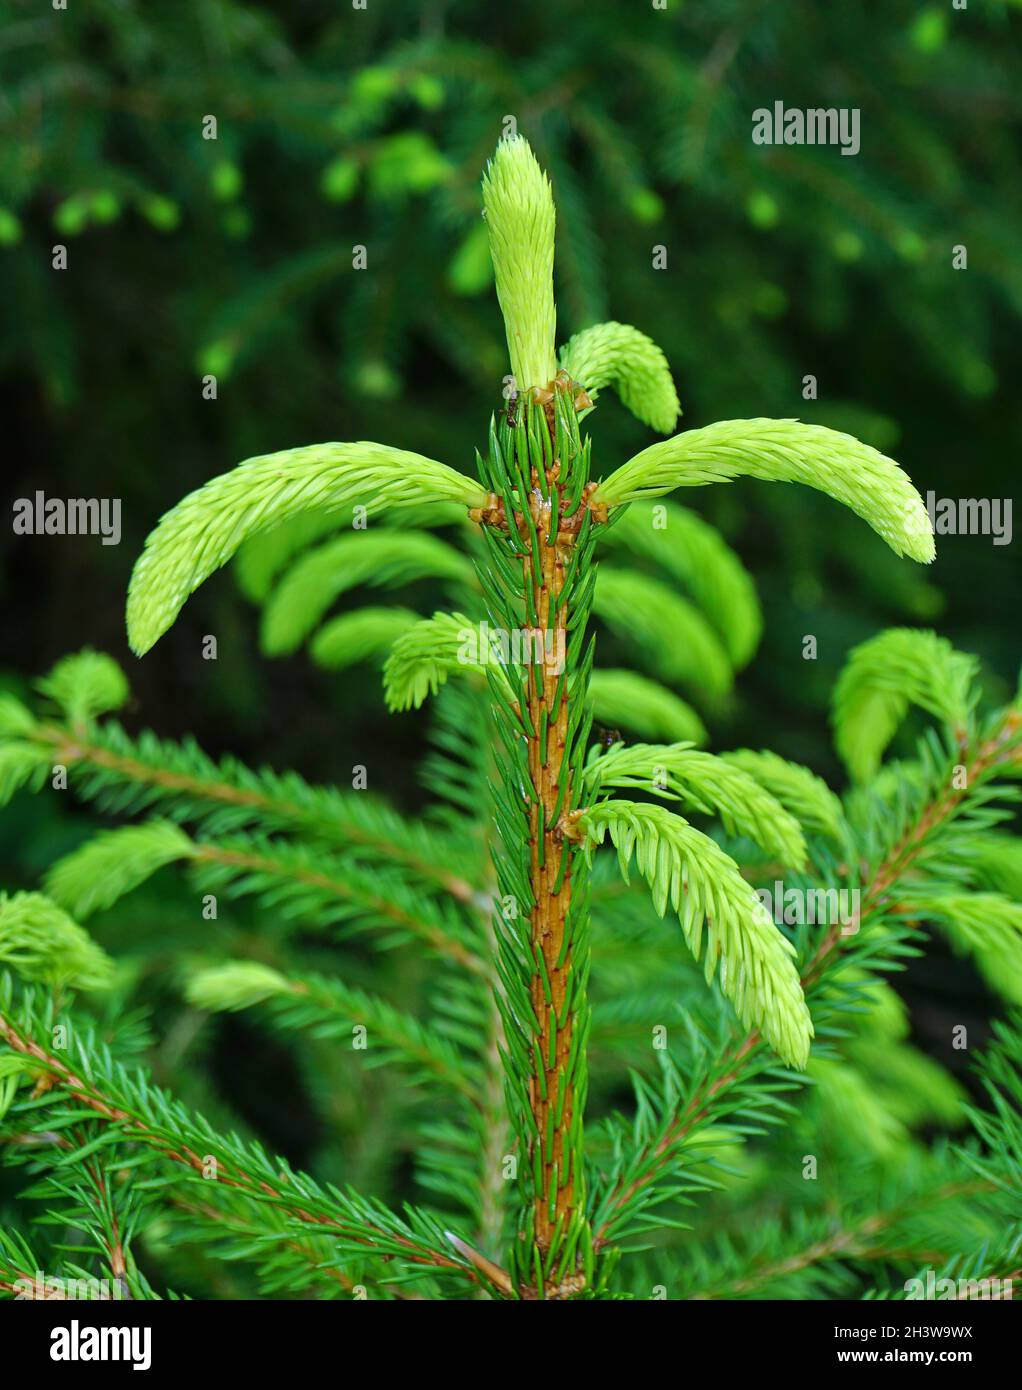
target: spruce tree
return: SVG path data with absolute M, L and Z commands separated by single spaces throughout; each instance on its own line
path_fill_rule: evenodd
M 171 1297 L 142 1268 L 174 1269 L 215 1296 L 219 1267 L 237 1261 L 260 1295 L 556 1299 L 911 1293 L 912 1280 L 941 1257 L 941 1279 L 1018 1277 L 1022 1030 L 1006 1021 L 980 1066 L 992 1105 L 970 1112 L 950 1077 L 913 1048 L 888 976 L 940 929 L 1010 1004 L 1022 1004 L 1022 856 L 1005 830 L 1022 756 L 1022 706 L 982 707 L 975 660 L 927 630 L 891 628 L 856 648 L 833 694 L 835 742 L 854 784 L 843 799 L 810 771 L 763 749 L 708 753 L 700 709 L 727 689 L 755 649 L 762 621 L 749 575 L 707 524 L 666 497 L 681 488 L 747 478 L 807 485 L 851 509 L 907 561 L 929 562 L 934 544 L 923 500 L 895 462 L 846 434 L 792 420 L 732 420 L 672 435 L 611 470 L 594 465 L 584 424 L 608 389 L 648 426 L 670 436 L 680 409 L 664 354 L 635 327 L 601 323 L 556 346 L 553 192 L 524 138 L 500 143 L 483 179 L 483 208 L 511 368 L 475 474 L 380 443 L 325 443 L 252 458 L 186 497 L 153 530 L 131 576 L 128 639 L 140 657 L 169 629 L 192 592 L 236 555 L 270 655 L 298 649 L 334 670 L 368 659 L 382 662 L 385 699 L 394 712 L 436 703 L 433 751 L 424 769 L 438 806 L 410 820 L 354 782 L 349 792 L 127 731 L 115 717 L 130 695 L 117 664 L 89 649 L 62 661 L 39 685 L 37 703 L 0 700 L 0 792 L 59 786 L 131 822 L 99 834 L 49 867 L 42 892 L 17 892 L 0 902 L 0 1093 L 4 1160 L 29 1169 L 22 1220 L 0 1236 L 0 1287 L 24 1294 L 40 1269 L 65 1279 L 107 1278 L 139 1298 Z M 174 963 L 191 1004 L 202 1012 L 250 1011 L 303 1049 L 328 1114 L 350 1063 L 402 1075 L 411 1084 L 386 1117 L 377 1180 L 387 1184 L 387 1142 L 412 1148 L 417 1199 L 402 1205 L 291 1165 L 154 1079 L 129 975 L 80 925 L 93 914 L 127 910 L 155 873 L 182 868 L 205 911 L 201 962 L 193 940 Z M 428 1003 L 418 1015 L 354 981 L 361 939 L 428 966 Z M 427 575 L 450 587 L 455 607 L 428 615 L 376 605 L 327 618 L 335 598 L 353 586 L 396 587 Z M 597 669 L 593 617 L 633 643 L 640 671 Z M 911 759 L 883 760 L 911 709 L 934 721 Z M 934 1118 L 974 1128 L 959 1144 L 926 1145 L 919 1130 Z M 259 931 L 240 931 L 218 914 L 252 899 Z M 867 1118 L 868 1163 L 835 1116 Z M 754 1220 L 766 1189 L 785 1193 L 781 1213 Z M 634 1100 L 623 1108 L 614 1089 L 630 1073 Z

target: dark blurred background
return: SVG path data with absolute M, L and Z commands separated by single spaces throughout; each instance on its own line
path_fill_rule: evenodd
M 6 0 L 0 6 L 0 389 L 5 437 L 4 506 L 31 494 L 122 498 L 123 540 L 23 538 L 0 526 L 3 679 L 18 686 L 86 642 L 125 662 L 136 696 L 126 722 L 330 780 L 372 751 L 373 781 L 414 809 L 422 720 L 385 716 L 376 673 L 326 675 L 303 658 L 273 664 L 257 654 L 256 617 L 228 572 L 213 580 L 144 662 L 127 655 L 122 604 L 133 559 L 160 514 L 187 491 L 249 455 L 327 439 L 382 439 L 470 469 L 507 366 L 479 211 L 479 173 L 511 116 L 552 175 L 557 203 L 559 339 L 606 317 L 636 324 L 662 345 L 674 369 L 687 427 L 745 415 L 791 416 L 852 431 L 898 458 L 921 489 L 943 497 L 1008 498 L 1015 489 L 1022 309 L 1019 3 L 769 4 L 762 0 L 613 4 L 399 0 L 358 10 L 337 2 L 141 4 L 136 0 L 73 0 L 66 11 Z M 826 723 L 829 693 L 849 647 L 888 624 L 929 624 L 984 659 L 991 696 L 1006 695 L 1018 669 L 1019 551 L 984 536 L 943 537 L 929 571 L 899 561 L 851 514 L 807 491 L 744 483 L 683 496 L 719 527 L 758 579 L 766 635 L 727 716 L 711 724 L 714 745 L 770 746 L 841 782 Z M 752 144 L 751 112 L 781 99 L 787 107 L 844 106 L 861 111 L 861 151 Z M 29 886 L 69 837 L 50 799 L 24 799 L 0 829 L 0 862 L 7 884 Z M 591 420 L 596 472 L 608 472 L 652 438 L 608 394 Z M 951 979 L 950 966 L 920 987 L 935 999 Z M 219 660 L 201 660 L 202 634 L 218 635 Z M 803 635 L 818 637 L 818 660 L 801 660 Z M 217 375 L 218 399 L 202 399 L 203 374 Z M 352 246 L 367 247 L 368 270 L 352 270 Z M 67 246 L 68 269 L 50 268 L 54 245 Z M 653 246 L 667 247 L 667 270 L 651 269 Z M 817 377 L 818 400 L 803 399 L 803 377 Z M 202 139 L 205 116 L 216 116 L 217 140 Z M 953 269 L 953 247 L 966 247 L 967 269 Z

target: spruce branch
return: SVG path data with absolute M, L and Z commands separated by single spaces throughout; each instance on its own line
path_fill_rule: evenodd
M 697 745 L 706 742 L 708 735 L 697 713 L 673 692 L 647 677 L 622 669 L 597 669 L 592 674 L 590 690 L 595 718 L 609 728 L 626 728 L 646 738 L 691 742 Z
M 704 960 L 705 979 L 709 982 L 720 964 L 720 985 L 744 1022 L 756 1024 L 777 1052 L 794 1067 L 805 1067 L 813 1028 L 793 963 L 794 949 L 772 921 L 732 860 L 713 842 L 667 808 L 612 799 L 587 808 L 580 817 L 577 826 L 587 842 L 596 846 L 609 835 L 617 850 L 623 876 L 627 879 L 631 858 L 649 885 L 657 912 L 663 916 L 669 903 L 678 916 L 693 958 Z
M 844 815 L 840 801 L 823 780 L 804 767 L 781 758 L 768 750 L 739 749 L 724 752 L 719 756 L 722 760 L 748 773 L 778 800 L 806 830 L 818 831 L 836 840 L 841 839 Z
M 969 1118 L 985 1145 L 985 1152 L 979 1156 L 965 1152 L 963 1156 L 982 1177 L 994 1183 L 1007 1199 L 1005 1206 L 1014 1218 L 1017 1213 L 1019 1193 L 1022 1189 L 1022 1014 L 1016 1009 L 1010 1019 L 994 1023 L 994 1041 L 983 1057 L 979 1071 L 992 1108 L 988 1110 L 970 1107 Z
M 857 513 L 898 553 L 927 564 L 935 554 L 931 525 L 923 501 L 905 473 L 892 460 L 847 434 L 794 420 L 751 419 L 719 422 L 652 445 L 623 465 L 597 487 L 594 499 L 611 508 L 636 500 L 661 496 L 681 486 L 695 486 L 747 476 L 765 481 L 796 482 L 824 492 Z
M 364 1053 L 365 1066 L 397 1063 L 409 1072 L 410 1079 L 476 1100 L 480 1083 L 475 1067 L 445 1039 L 379 997 L 353 987 L 336 977 L 290 972 L 286 976 L 255 962 L 238 961 L 199 970 L 189 978 L 186 991 L 189 1002 L 206 1011 L 238 1010 L 261 1006 L 275 1025 L 284 1030 L 305 1031 L 321 1039 L 351 1038 L 354 1025 L 366 1028 L 368 1045 Z
M 335 511 L 355 501 L 372 513 L 397 504 L 456 500 L 471 508 L 483 500 L 472 480 L 441 463 L 407 451 L 364 442 L 310 446 L 250 459 L 189 495 L 165 516 L 148 540 L 132 574 L 127 606 L 127 626 L 132 650 L 142 656 L 172 624 L 189 595 L 232 556 L 245 539 L 308 510 Z
M 24 1296 L 26 1290 L 31 1290 L 40 1300 L 46 1297 L 45 1283 L 37 1292 L 36 1273 L 42 1266 L 24 1239 L 17 1231 L 0 1229 L 0 1293 Z
M 693 511 L 662 498 L 656 501 L 637 501 L 615 511 L 614 522 L 601 533 L 602 544 L 613 552 L 622 552 L 651 563 L 666 576 L 677 582 L 694 600 L 722 642 L 735 669 L 745 666 L 754 654 L 762 632 L 762 612 L 752 579 L 735 552 L 729 548 L 717 531 Z
M 984 800 L 986 783 L 999 774 L 1014 773 L 1022 760 L 1022 715 L 1011 707 L 995 719 L 988 730 L 975 736 L 971 746 L 954 754 L 965 758 L 966 775 L 959 787 L 952 784 L 949 766 L 943 764 L 928 796 L 923 800 L 906 826 L 896 828 L 863 887 L 856 933 L 845 935 L 838 924 L 828 928 L 813 950 L 807 951 L 801 970 L 801 983 L 806 999 L 819 1013 L 831 978 L 842 959 L 842 946 L 853 955 L 857 946 L 867 960 L 875 953 L 874 934 L 866 930 L 885 918 L 896 886 L 922 864 L 955 820 L 967 818 L 973 805 Z M 753 1078 L 760 1077 L 759 1113 L 766 1114 L 770 1103 L 769 1090 L 763 1088 L 762 1034 L 756 1029 L 720 1048 L 700 1080 L 694 1083 L 682 1105 L 666 1110 L 654 1133 L 631 1154 L 609 1186 L 594 1192 L 592 1217 L 596 1244 L 601 1247 L 620 1236 L 657 1198 L 656 1187 L 669 1175 L 685 1145 L 723 1114 L 758 1103 L 748 1088 Z M 905 920 L 899 932 L 890 918 L 886 918 L 888 960 L 895 960 L 911 924 Z
M 733 684 L 733 667 L 721 639 L 699 609 L 670 586 L 649 575 L 605 563 L 600 567 L 593 604 L 594 613 L 624 642 L 639 651 L 655 675 L 683 687 L 705 701 L 719 704 L 729 693 Z
M 23 892 L 12 895 L 0 894 L 0 966 L 14 969 L 26 980 L 42 982 L 52 987 L 70 987 L 80 990 L 106 989 L 113 979 L 114 963 L 76 922 L 55 903 L 42 894 Z
M 667 361 L 662 351 L 647 335 L 628 325 L 611 321 L 590 327 L 573 336 L 560 352 L 560 365 L 573 381 L 582 386 L 593 404 L 602 388 L 613 386 L 625 406 L 641 421 L 660 433 L 667 434 L 675 427 L 681 409 Z
M 110 1137 L 142 1146 L 156 1157 L 178 1165 L 212 1197 L 220 1188 L 251 1200 L 270 1203 L 296 1233 L 318 1232 L 332 1236 L 339 1259 L 347 1253 L 367 1252 L 399 1263 L 403 1273 L 445 1273 L 473 1283 L 476 1277 L 469 1267 L 445 1252 L 442 1234 L 430 1218 L 409 1209 L 409 1221 L 402 1221 L 379 1203 L 333 1188 L 326 1190 L 280 1161 L 274 1165 L 258 1148 L 218 1134 L 200 1117 L 194 1117 L 139 1076 L 134 1078 L 108 1060 L 99 1046 L 89 1047 L 78 1029 L 71 1061 L 50 1053 L 40 1038 L 46 1034 L 28 999 L 21 1023 L 17 1020 L 9 987 L 0 1001 L 0 1041 L 14 1051 L 32 1058 L 57 1094 L 66 1094 L 74 1104 L 112 1127 Z M 206 1180 L 215 1159 L 216 1182 Z
M 167 1205 L 178 1219 L 172 1229 L 174 1244 L 183 1247 L 215 1243 L 217 1260 L 240 1260 L 257 1269 L 268 1295 L 293 1294 L 326 1298 L 350 1297 L 362 1278 L 338 1267 L 332 1241 L 314 1236 L 298 1237 L 265 1208 L 245 1202 L 232 1211 L 223 1200 L 213 1205 L 181 1195 L 172 1195 Z M 384 1297 L 403 1297 L 399 1289 L 382 1284 L 378 1292 Z
M 950 643 L 930 631 L 900 628 L 888 629 L 853 649 L 834 689 L 832 710 L 836 747 L 853 776 L 864 781 L 876 773 L 883 752 L 904 719 L 910 705 L 916 705 L 952 727 L 956 734 L 965 734 L 975 696 L 971 690 L 978 666 L 977 659 L 954 650 Z
M 37 682 L 37 690 L 59 708 L 70 725 L 77 728 L 90 724 L 97 716 L 121 708 L 129 698 L 130 692 L 127 680 L 119 666 L 110 657 L 86 647 L 79 652 L 61 659 L 47 676 Z
M 1014 1004 L 1022 1004 L 1022 904 L 996 893 L 948 891 L 935 885 L 930 891 L 908 888 L 895 910 L 915 921 L 924 920 L 937 923 L 958 952 L 972 956 L 980 972 L 994 988 Z
M 216 764 L 190 740 L 180 746 L 146 733 L 133 740 L 115 721 L 107 721 L 84 736 L 52 723 L 34 725 L 29 749 L 38 768 L 60 764 L 80 772 L 71 784 L 80 795 L 97 800 L 104 809 L 133 813 L 159 804 L 168 816 L 218 831 L 256 824 L 266 830 L 279 829 L 345 849 L 373 861 L 393 864 L 421 881 L 437 884 L 460 903 L 471 903 L 476 888 L 452 867 L 460 858 L 440 834 L 407 820 L 366 793 L 343 793 L 332 787 L 313 786 L 295 773 L 278 774 L 268 769 L 253 770 L 230 758 Z
M 785 1233 L 772 1226 L 753 1235 L 748 1242 L 751 1249 L 714 1250 L 716 1269 L 708 1269 L 706 1260 L 700 1260 L 683 1281 L 689 1297 L 696 1300 L 741 1298 L 769 1292 L 806 1295 L 800 1278 L 806 1274 L 819 1278 L 840 1278 L 843 1266 L 884 1263 L 917 1266 L 920 1261 L 942 1264 L 946 1257 L 942 1249 L 926 1248 L 927 1231 L 921 1237 L 913 1234 L 912 1219 L 929 1210 L 945 1208 L 966 1199 L 989 1194 L 992 1184 L 961 1178 L 919 1191 L 901 1194 L 868 1215 L 836 1221 L 830 1216 L 815 1225 L 824 1224 L 830 1228 L 804 1243 L 804 1231 L 795 1228 L 796 1248 L 778 1253 L 774 1247 L 786 1245 Z
M 421 940 L 430 950 L 477 975 L 486 976 L 487 966 L 476 950 L 471 933 L 452 913 L 432 909 L 430 903 L 395 876 L 388 877 L 381 871 L 364 870 L 344 859 L 331 858 L 303 846 L 251 836 L 217 841 L 196 841 L 188 856 L 202 889 L 224 889 L 237 896 L 253 893 L 282 906 L 289 917 L 323 925 L 349 923 L 354 931 L 374 927 L 396 940 L 411 938 Z
M 323 625 L 310 641 L 309 651 L 314 663 L 330 670 L 342 670 L 370 659 L 384 658 L 395 642 L 419 621 L 419 615 L 411 610 L 400 608 L 365 607 L 335 617 Z
M 189 1250 L 210 1247 L 217 1261 L 235 1261 L 258 1273 L 261 1286 L 269 1295 L 336 1299 L 352 1297 L 371 1289 L 373 1299 L 416 1301 L 424 1295 L 415 1291 L 420 1280 L 407 1286 L 395 1281 L 382 1281 L 372 1256 L 344 1258 L 342 1268 L 331 1237 L 297 1233 L 289 1222 L 264 1204 L 217 1194 L 217 1202 L 203 1201 L 189 1194 L 171 1192 L 166 1205 L 176 1219 L 167 1236 L 176 1249 Z
M 191 856 L 195 847 L 190 839 L 174 822 L 155 819 L 142 824 L 101 832 L 52 865 L 46 876 L 45 884 L 48 894 L 77 918 L 84 920 L 98 910 L 106 908 L 144 882 L 161 868 Z
M 384 687 L 387 706 L 394 712 L 420 707 L 429 696 L 434 695 L 451 674 L 489 675 L 505 691 L 505 699 L 511 699 L 511 687 L 505 679 L 499 652 L 490 648 L 486 636 L 463 613 L 439 613 L 420 621 L 395 640 L 384 667 Z
M 163 867 L 179 861 L 191 866 L 201 887 L 228 891 L 233 897 L 255 894 L 293 920 L 329 927 L 348 922 L 361 931 L 371 927 L 421 940 L 433 951 L 480 975 L 486 972 L 469 929 L 450 911 L 424 897 L 392 872 L 366 867 L 317 847 L 259 835 L 237 835 L 216 840 L 194 840 L 173 822 L 157 820 L 101 833 L 52 867 L 46 883 L 54 899 L 82 918 L 108 906 Z
M 375 528 L 366 531 L 343 535 L 308 552 L 289 569 L 264 607 L 261 629 L 262 650 L 269 655 L 284 655 L 294 652 L 311 633 L 337 597 L 356 586 L 393 587 L 412 580 L 431 577 L 471 586 L 473 579 L 472 563 L 451 545 L 431 535 L 408 530 Z
M 242 543 L 234 559 L 234 570 L 240 590 L 254 603 L 262 604 L 269 598 L 277 582 L 294 562 L 314 543 L 349 531 L 364 518 L 350 505 L 336 509 L 305 512 L 268 530 L 261 531 Z M 400 521 L 404 526 L 423 529 L 448 526 L 465 521 L 465 508 L 454 503 L 399 504 L 382 513 L 390 523 Z
M 719 817 L 729 835 L 746 835 L 783 864 L 796 869 L 804 867 L 807 849 L 800 825 L 792 814 L 749 773 L 727 760 L 682 743 L 659 745 L 618 743 L 588 761 L 585 774 L 587 784 L 596 796 L 605 788 L 635 788 L 683 803 L 687 809 Z

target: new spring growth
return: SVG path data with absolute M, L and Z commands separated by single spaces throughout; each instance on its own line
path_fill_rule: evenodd
M 525 138 L 517 136 L 501 141 L 483 177 L 483 203 L 498 298 L 505 325 L 512 374 L 520 391 L 549 385 L 557 370 L 555 347 L 556 315 L 553 292 L 553 270 L 555 213 L 551 186 Z

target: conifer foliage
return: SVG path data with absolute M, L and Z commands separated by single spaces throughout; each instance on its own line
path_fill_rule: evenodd
M 0 1288 L 13 1293 L 37 1272 L 121 1280 L 137 1299 L 177 1296 L 145 1271 L 174 1272 L 216 1297 L 210 1266 L 237 1265 L 259 1295 L 531 1299 L 898 1293 L 935 1255 L 970 1278 L 1010 1277 L 1018 1266 L 1020 1022 L 1007 1019 L 982 1067 L 992 1106 L 969 1113 L 957 1084 L 909 1043 L 901 1005 L 885 979 L 937 929 L 973 960 L 1008 1004 L 1022 1003 L 1022 870 L 1016 841 L 1004 832 L 1022 760 L 1022 705 L 981 709 L 974 661 L 929 632 L 892 629 L 855 650 L 834 694 L 835 743 L 855 782 L 844 801 L 811 772 L 764 750 L 705 751 L 706 724 L 755 650 L 763 624 L 750 578 L 718 536 L 666 494 L 744 477 L 810 486 L 853 510 L 900 555 L 925 563 L 934 553 L 925 506 L 898 464 L 847 435 L 794 421 L 743 419 L 680 432 L 605 473 L 581 427 L 607 389 L 654 430 L 673 431 L 679 403 L 664 355 L 641 331 L 612 321 L 578 333 L 558 353 L 553 285 L 555 212 L 552 188 L 524 138 L 502 140 L 482 179 L 485 220 L 511 369 L 474 477 L 449 464 L 376 443 L 326 443 L 253 458 L 186 497 L 153 530 L 131 578 L 126 617 L 132 650 L 147 653 L 207 577 L 237 556 L 244 592 L 262 607 L 266 654 L 308 651 L 330 669 L 375 660 L 391 710 L 436 704 L 426 778 L 438 805 L 409 820 L 367 791 L 326 786 L 130 732 L 115 718 L 130 693 L 118 666 L 91 650 L 63 660 L 30 701 L 0 700 L 0 794 L 43 792 L 60 774 L 76 795 L 121 820 L 51 865 L 41 889 L 0 898 L 0 1153 L 27 1173 L 15 1222 L 0 1237 Z M 297 1048 L 329 1113 L 344 1101 L 353 1065 L 406 1079 L 382 1140 L 412 1155 L 416 1200 L 385 1202 L 386 1160 L 357 1187 L 328 1156 L 319 1175 L 273 1157 L 210 1093 L 179 1096 L 131 999 L 139 958 L 103 948 L 83 924 L 117 919 L 163 871 L 183 874 L 203 905 L 227 903 L 255 932 L 226 923 L 172 951 L 175 983 L 198 1015 L 244 1012 Z M 450 589 L 449 611 L 377 606 L 329 616 L 335 598 L 354 587 L 394 588 L 427 575 Z M 427 972 L 422 1012 L 405 1012 L 365 979 L 364 960 L 385 951 Z M 639 671 L 595 668 L 595 620 L 631 642 Z M 881 761 L 912 706 L 934 721 L 910 760 Z M 918 1130 L 933 1119 L 964 1131 L 959 1143 L 928 1148 Z M 757 1220 L 767 1183 L 786 1197 L 782 1215 Z M 762 886 L 781 882 L 785 910 L 770 910 Z M 802 1181 L 805 1153 L 820 1154 L 819 1182 Z M 846 915 L 814 910 L 847 899 Z M 855 1180 L 866 1161 L 881 1182 Z

